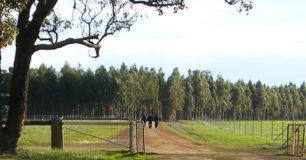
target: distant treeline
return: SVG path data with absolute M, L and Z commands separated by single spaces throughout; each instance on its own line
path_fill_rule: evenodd
M 215 80 L 210 71 L 189 70 L 187 76 L 183 76 L 176 67 L 170 76 L 166 80 L 162 68 L 157 71 L 153 68 L 142 67 L 138 68 L 135 64 L 129 67 L 123 63 L 119 69 L 112 67 L 107 69 L 102 65 L 94 71 L 89 69 L 85 70 L 80 66 L 76 68 L 72 68 L 67 62 L 58 73 L 53 67 L 47 67 L 43 64 L 38 68 L 31 69 L 30 73 L 28 93 L 28 104 L 27 115 L 60 115 L 83 116 L 100 116 L 104 117 L 111 116 L 140 119 L 143 114 L 158 114 L 164 119 L 189 119 L 196 118 L 200 116 L 215 119 L 221 119 L 232 120 L 236 119 L 251 120 L 253 119 L 258 120 L 289 120 L 293 119 L 298 120 L 305 120 L 306 98 L 306 88 L 305 83 L 298 87 L 294 84 L 269 87 L 259 81 L 255 83 L 249 81 L 247 83 L 241 80 L 234 83 L 225 80 L 219 75 Z M 9 93 L 11 70 L 2 72 L 1 95 L 1 107 L 3 111 L 8 103 L 8 98 L 5 93 Z

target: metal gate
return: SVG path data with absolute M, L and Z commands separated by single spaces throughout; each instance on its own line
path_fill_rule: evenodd
M 130 121 L 126 120 L 114 120 L 92 119 L 71 119 L 67 120 L 63 120 L 64 126 L 63 124 L 64 132 L 64 148 L 69 149 L 77 148 L 79 149 L 98 148 L 102 148 L 112 150 L 125 149 L 130 148 Z M 144 130 L 142 121 L 137 121 L 136 130 L 136 140 L 137 152 L 145 152 Z
M 80 119 L 78 120 L 72 119 L 68 120 L 63 120 L 64 126 L 63 124 L 64 132 L 64 148 L 80 148 L 80 149 L 96 148 L 115 149 L 113 150 L 120 149 L 129 148 L 130 126 L 129 121 L 125 120 L 115 120 L 93 119 Z
M 299 156 L 303 157 L 304 153 L 304 146 L 305 128 L 305 124 L 288 124 L 287 131 L 287 154 L 290 155 Z

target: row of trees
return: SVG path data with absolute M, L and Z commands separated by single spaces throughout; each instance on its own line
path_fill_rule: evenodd
M 264 120 L 277 119 L 305 119 L 306 99 L 306 87 L 305 83 L 298 87 L 292 83 L 285 85 L 270 87 L 263 84 L 259 81 L 255 83 L 240 80 L 234 83 L 225 80 L 220 75 L 215 79 L 209 71 L 189 70 L 187 76 L 183 76 L 176 67 L 170 76 L 166 79 L 162 69 L 157 70 L 144 67 L 139 68 L 135 65 L 128 67 L 123 63 L 119 69 L 112 67 L 108 69 L 102 66 L 93 71 L 89 69 L 85 70 L 80 66 L 76 68 L 72 68 L 67 62 L 62 68 L 60 72 L 51 67 L 46 67 L 43 63 L 39 68 L 31 69 L 30 74 L 28 97 L 28 104 L 27 115 L 63 115 L 86 116 L 113 116 L 139 119 L 144 114 L 158 114 L 164 119 L 190 119 L 202 116 L 215 119 L 260 119 Z M 2 72 L 3 81 L 1 88 L 2 93 L 8 93 L 11 74 L 12 70 Z M 5 96 L 2 96 L 2 106 L 5 104 Z M 6 111 L 4 106 L 1 111 Z

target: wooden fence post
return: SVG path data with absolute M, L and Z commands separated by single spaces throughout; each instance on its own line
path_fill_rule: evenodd
M 295 153 L 295 149 L 296 141 L 295 136 L 296 138 L 295 131 L 295 124 L 292 124 L 292 136 L 291 134 L 292 138 L 291 137 L 292 141 L 292 155 L 296 154 Z
M 143 121 L 143 128 L 142 129 L 143 135 L 142 139 L 143 137 L 143 148 L 144 154 L 146 154 L 146 150 L 145 145 L 146 144 L 145 141 L 145 124 Z
M 62 118 L 52 118 L 51 121 L 51 148 L 54 149 L 63 149 L 63 137 Z
M 136 143 L 136 123 L 135 121 L 131 121 L 130 124 L 130 152 L 133 154 L 137 152 Z

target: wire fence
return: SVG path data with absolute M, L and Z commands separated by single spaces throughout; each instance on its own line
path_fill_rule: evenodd
M 80 149 L 99 148 L 116 149 L 120 149 L 129 148 L 130 126 L 129 121 L 123 120 L 64 120 L 64 148 L 67 149 L 77 148 Z
M 70 149 L 105 149 L 110 150 L 129 149 L 130 145 L 130 120 L 122 120 L 91 118 L 84 119 L 80 118 L 76 119 L 70 119 L 68 118 L 63 120 L 63 145 L 65 150 Z M 25 148 L 30 148 L 51 149 L 51 125 L 39 125 L 24 125 L 21 135 L 19 146 Z M 144 135 L 144 126 L 142 121 L 137 121 L 136 125 L 137 141 L 136 147 L 138 152 L 145 152 Z M 44 119 L 43 121 L 49 121 Z
M 303 124 L 306 122 L 304 121 L 253 121 L 249 121 L 235 120 L 237 121 L 231 120 L 207 120 L 209 121 L 204 121 L 211 125 L 219 128 L 222 129 L 230 130 L 238 133 L 250 136 L 262 137 L 267 138 L 273 140 L 274 143 L 278 143 L 282 144 L 286 143 L 287 135 L 287 128 L 288 124 L 293 124 L 291 123 L 299 124 Z
M 32 148 L 51 149 L 51 126 L 49 125 L 24 125 L 22 130 L 21 137 L 19 142 L 19 146 L 21 147 Z

